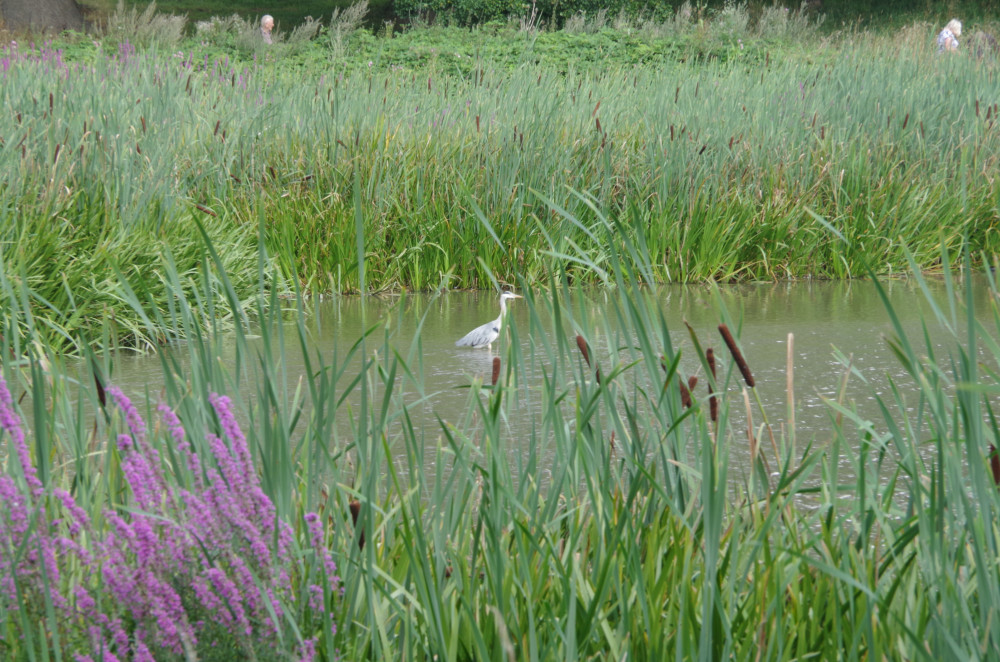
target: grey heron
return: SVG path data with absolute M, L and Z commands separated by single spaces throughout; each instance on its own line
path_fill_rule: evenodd
M 466 346 L 474 348 L 490 347 L 492 343 L 499 337 L 503 318 L 506 312 L 506 301 L 522 297 L 511 292 L 503 292 L 500 297 L 500 316 L 495 320 L 482 325 L 473 330 L 456 342 L 456 346 Z

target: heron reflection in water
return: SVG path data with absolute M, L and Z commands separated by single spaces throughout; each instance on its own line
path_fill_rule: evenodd
M 480 348 L 485 347 L 489 349 L 492 343 L 497 340 L 500 334 L 503 319 L 507 309 L 506 302 L 513 299 L 522 298 L 522 297 L 511 292 L 503 292 L 500 297 L 500 316 L 495 320 L 482 325 L 473 330 L 456 342 L 456 346 L 462 347 L 467 346 L 473 348 Z

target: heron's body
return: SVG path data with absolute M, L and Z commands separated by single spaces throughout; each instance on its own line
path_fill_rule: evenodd
M 482 325 L 473 330 L 456 342 L 456 346 L 462 347 L 463 346 L 474 348 L 490 347 L 492 342 L 496 341 L 500 334 L 503 318 L 506 312 L 506 301 L 510 299 L 521 298 L 520 296 L 509 292 L 503 292 L 500 298 L 500 316 L 495 320 Z

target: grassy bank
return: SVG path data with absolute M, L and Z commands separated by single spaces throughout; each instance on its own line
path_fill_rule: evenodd
M 376 324 L 361 338 L 345 338 L 340 353 L 309 354 L 303 382 L 286 382 L 279 330 L 260 301 L 255 314 L 266 321 L 252 350 L 241 323 L 223 360 L 220 354 L 221 329 L 162 352 L 166 378 L 145 397 L 92 386 L 114 382 L 110 363 L 95 356 L 81 374 L 63 364 L 60 353 L 33 342 L 31 357 L 2 363 L 11 398 L 0 392 L 5 502 L 16 506 L 1 515 L 0 651 L 9 659 L 69 659 L 76 652 L 98 659 L 140 659 L 140 643 L 160 659 L 207 659 L 207 652 L 239 650 L 252 659 L 306 658 L 305 641 L 323 659 L 482 659 L 944 659 L 984 657 L 1000 643 L 996 516 L 1000 501 L 986 454 L 998 438 L 988 386 L 995 377 L 997 329 L 980 324 L 966 280 L 945 271 L 951 297 L 928 322 L 951 331 L 946 346 L 913 344 L 898 326 L 891 341 L 912 380 L 881 400 L 883 420 L 861 420 L 847 401 L 828 401 L 831 429 L 819 439 L 796 438 L 793 367 L 788 366 L 788 411 L 764 411 L 754 404 L 753 356 L 744 370 L 721 336 L 698 336 L 687 374 L 654 302 L 639 291 L 651 268 L 644 250 L 628 242 L 608 258 L 621 265 L 602 329 L 576 318 L 577 293 L 562 273 L 549 273 L 550 291 L 523 289 L 531 320 L 552 318 L 558 328 L 530 328 L 538 341 L 529 352 L 505 343 L 493 378 L 471 383 L 463 410 L 437 413 L 439 425 L 422 428 L 411 425 L 426 402 L 419 349 L 404 357 L 390 328 Z M 228 591 L 225 579 L 238 582 L 249 629 L 228 627 L 239 618 L 221 613 L 218 628 L 205 627 L 204 606 Z M 168 325 L 195 334 L 211 295 L 193 299 L 174 289 L 176 304 Z M 143 558 L 130 533 L 165 550 L 182 549 L 190 561 L 177 567 L 166 554 Z M 507 420 L 535 416 L 529 439 L 512 439 Z M 153 592 L 121 593 L 122 579 L 138 572 Z M 272 611 L 252 608 L 254 596 L 275 581 Z M 748 475 L 730 465 L 730 457 L 748 444 L 752 460 Z M 302 314 L 296 326 L 282 328 L 308 344 L 312 323 Z M 265 509 L 229 506 L 259 487 Z M 344 591 L 323 578 L 327 548 Z M 194 516 L 200 496 L 213 502 L 209 524 Z M 34 433 L 22 441 L 13 415 L 20 409 Z M 66 551 L 49 564 L 35 561 L 60 544 Z M 746 409 L 755 423 L 746 430 L 731 413 Z M 202 549 L 180 532 L 203 537 L 219 530 Z M 593 229 L 605 239 L 619 230 L 603 222 Z M 162 601 L 166 585 L 179 592 L 178 603 Z M 854 477 L 846 481 L 838 471 L 847 457 Z M 736 329 L 726 310 L 716 308 L 719 322 Z M 188 587 L 200 589 L 199 600 L 184 599 Z M 153 608 L 171 604 L 165 620 Z

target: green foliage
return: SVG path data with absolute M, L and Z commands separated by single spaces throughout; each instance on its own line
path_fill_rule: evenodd
M 159 248 L 176 240 L 165 229 L 211 211 L 209 229 L 234 249 L 225 253 L 242 297 L 252 290 L 257 229 L 286 277 L 312 290 L 356 291 L 362 286 L 354 261 L 360 195 L 369 289 L 484 287 L 492 278 L 537 280 L 549 266 L 550 238 L 561 255 L 570 244 L 601 253 L 585 230 L 598 214 L 629 221 L 651 251 L 654 279 L 675 282 L 857 276 L 863 264 L 813 224 L 811 213 L 819 213 L 860 246 L 880 274 L 905 270 L 907 248 L 923 268 L 936 268 L 941 244 L 954 253 L 966 236 L 976 253 L 997 251 L 995 180 L 988 175 L 1000 159 L 991 94 L 995 60 L 935 56 L 932 25 L 917 23 L 887 38 L 868 33 L 823 41 L 789 17 L 780 35 L 759 33 L 738 5 L 715 21 L 689 25 L 678 33 L 631 24 L 553 32 L 495 24 L 473 30 L 440 26 L 377 37 L 347 21 L 340 30 L 243 54 L 233 36 L 256 27 L 236 17 L 172 54 L 123 51 L 106 60 L 89 41 L 74 51 L 88 65 L 67 76 L 54 50 L 14 57 L 2 94 L 11 113 L 0 118 L 0 133 L 13 149 L 0 150 L 0 210 L 25 228 L 5 244 L 7 278 L 48 279 L 27 239 L 60 217 L 89 229 L 74 244 L 63 237 L 40 245 L 82 267 L 78 273 L 104 281 L 112 262 L 100 258 L 98 227 L 114 228 L 156 245 L 141 262 L 156 274 Z M 550 202 L 583 219 L 583 228 L 552 219 Z M 93 326 L 94 301 L 87 301 L 74 325 Z M 576 278 L 593 281 L 598 276 L 568 261 L 562 266 Z M 484 233 L 479 216 L 490 220 L 501 243 Z M 85 287 L 85 298 L 104 302 L 100 287 Z M 570 193 L 572 189 L 592 195 L 594 209 Z M 117 305 L 125 323 L 135 328 L 135 317 Z M 51 286 L 45 296 L 63 297 L 61 286 Z
M 408 19 L 436 15 L 449 18 L 462 25 L 469 25 L 487 22 L 523 14 L 527 8 L 523 0 L 394 0 L 394 10 L 397 16 Z
M 942 250 L 945 299 L 932 295 L 918 270 L 910 271 L 943 338 L 911 340 L 888 307 L 893 329 L 889 340 L 908 378 L 875 399 L 882 413 L 878 421 L 863 417 L 844 398 L 826 399 L 830 433 L 796 443 L 794 412 L 767 411 L 728 360 L 711 376 L 699 353 L 711 340 L 691 332 L 692 355 L 680 355 L 656 299 L 642 286 L 654 264 L 629 226 L 600 216 L 590 223 L 553 209 L 559 219 L 586 227 L 606 250 L 601 260 L 572 246 L 564 254 L 597 273 L 614 264 L 600 315 L 584 310 L 588 298 L 553 271 L 545 291 L 524 288 L 527 325 L 510 325 L 495 384 L 470 379 L 465 404 L 442 410 L 426 386 L 421 337 L 401 334 L 397 320 L 436 313 L 440 308 L 405 298 L 357 337 L 344 337 L 335 352 L 311 350 L 310 335 L 326 331 L 299 298 L 292 325 L 283 325 L 271 298 L 257 299 L 260 327 L 214 328 L 204 336 L 162 351 L 163 381 L 148 387 L 175 406 L 193 441 L 217 427 L 203 394 L 231 388 L 264 489 L 284 522 L 301 522 L 302 512 L 320 511 L 329 526 L 323 538 L 337 560 L 345 591 L 332 605 L 339 630 L 319 641 L 323 659 L 492 659 L 499 650 L 509 659 L 870 659 L 971 658 L 1000 644 L 1000 547 L 994 534 L 1000 496 L 990 472 L 990 448 L 1000 437 L 992 404 L 1000 327 L 987 308 L 1000 294 L 989 270 L 985 273 L 987 296 L 976 295 L 967 253 L 959 280 Z M 31 337 L 36 358 L 2 365 L 16 393 L 31 388 L 36 456 L 61 458 L 45 476 L 46 485 L 69 487 L 97 524 L 124 479 L 114 452 L 93 440 L 110 437 L 90 370 L 112 363 L 106 357 L 69 371 L 53 349 Z M 24 622 L 6 602 L 0 604 L 3 653 L 17 659 L 35 642 L 54 660 L 61 652 L 44 617 Z M 209 315 L 216 294 L 200 289 L 192 299 L 177 288 L 168 325 L 179 329 Z M 711 384 L 716 415 L 703 383 L 687 408 L 679 385 L 695 373 Z M 733 329 L 731 314 L 715 296 L 714 315 Z M 166 443 L 159 448 L 165 465 L 175 466 Z M 8 461 L 7 471 L 21 479 L 20 463 Z M 764 422 L 746 426 L 737 410 Z M 169 480 L 194 480 L 180 468 Z M 860 246 L 837 238 L 847 253 Z M 850 359 L 837 368 L 850 377 Z M 487 234 L 500 230 L 483 220 Z

